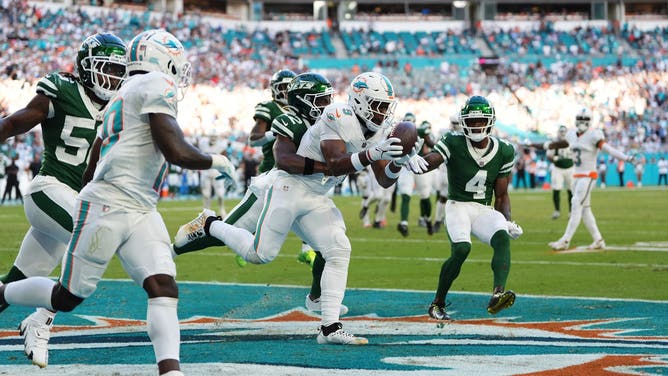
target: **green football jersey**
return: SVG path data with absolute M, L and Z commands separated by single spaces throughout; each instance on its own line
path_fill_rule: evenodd
M 48 96 L 52 105 L 48 118 L 42 124 L 42 131 L 44 146 L 43 163 L 40 171 L 40 175 L 52 176 L 78 192 L 81 188 L 82 175 L 88 165 L 89 152 L 96 135 L 96 129 L 99 124 L 96 119 L 100 111 L 85 93 L 84 88 L 74 79 L 58 73 L 53 73 L 44 77 L 38 82 L 36 92 Z
M 302 138 L 308 129 L 308 125 L 303 120 L 297 116 L 289 113 L 285 113 L 275 118 L 271 125 L 271 130 L 275 133 L 291 139 L 298 148 Z
M 273 101 L 265 101 L 267 102 L 262 102 L 256 105 L 255 110 L 254 119 L 261 119 L 267 122 L 270 128 L 274 119 L 286 111 L 277 103 Z M 270 170 L 275 164 L 273 153 L 273 148 L 274 142 L 273 140 L 262 145 L 263 160 L 258 168 L 259 174 Z
M 506 141 L 490 136 L 487 150 L 476 150 L 462 133 L 450 132 L 442 136 L 433 149 L 441 154 L 446 164 L 449 183 L 448 198 L 455 201 L 470 202 L 475 202 L 491 206 L 496 178 L 510 175 L 514 162 L 514 147 Z
M 555 155 L 554 164 L 556 168 L 566 169 L 574 166 L 573 154 L 570 148 L 566 146 L 566 148 L 554 149 Z

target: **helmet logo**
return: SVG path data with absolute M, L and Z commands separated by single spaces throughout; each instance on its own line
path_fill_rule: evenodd
M 168 53 L 172 55 L 177 55 L 175 56 L 181 55 L 182 52 L 177 43 L 167 35 L 164 35 L 162 39 L 163 40 L 157 40 L 158 44 L 159 43 L 166 48 Z
M 352 84 L 352 88 L 354 92 L 358 93 L 364 90 L 364 89 L 368 89 L 369 87 L 362 77 L 360 79 Z
M 389 99 L 393 99 L 393 88 L 391 84 L 388 79 L 384 76 L 382 76 L 383 80 L 382 81 L 382 85 L 387 94 Z

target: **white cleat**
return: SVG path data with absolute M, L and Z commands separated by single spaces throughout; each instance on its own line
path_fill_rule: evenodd
M 565 250 L 568 249 L 569 245 L 569 241 L 563 239 L 559 239 L 559 240 L 552 242 L 548 243 L 548 244 L 552 249 L 557 251 L 561 250 Z
M 305 301 L 305 305 L 307 309 L 308 310 L 314 312 L 321 312 L 321 305 L 320 298 L 316 298 L 315 300 L 311 300 L 310 295 L 311 294 L 307 294 Z M 347 306 L 341 303 L 340 308 L 340 316 L 347 314 L 349 310 Z
M 560 216 L 560 211 L 557 211 L 555 210 L 552 215 L 551 219 L 553 219 L 554 220 L 559 218 Z
M 587 249 L 593 250 L 600 249 L 605 249 L 606 245 L 604 240 L 605 239 L 601 238 L 597 240 L 596 240 L 591 244 L 588 247 L 587 245 Z
M 180 248 L 191 242 L 202 238 L 206 236 L 204 228 L 207 217 L 216 216 L 216 213 L 212 210 L 208 209 L 204 209 L 196 218 L 181 226 L 178 230 L 174 240 L 174 247 Z
M 39 366 L 41 368 L 45 368 L 48 364 L 48 342 L 50 338 L 50 333 L 53 323 L 53 318 L 55 314 L 44 309 L 39 309 L 23 320 L 19 326 L 20 335 L 24 338 L 24 351 L 28 358 L 32 360 L 32 364 Z
M 317 342 L 320 344 L 329 344 L 352 345 L 364 345 L 368 344 L 368 339 L 363 337 L 358 337 L 344 331 L 341 323 L 336 323 L 338 329 L 328 335 L 324 335 L 321 326 L 320 331 L 317 337 Z

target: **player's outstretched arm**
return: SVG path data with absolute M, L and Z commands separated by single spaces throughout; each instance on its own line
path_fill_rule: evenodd
M 315 173 L 321 173 L 328 174 L 327 164 L 312 159 L 301 156 L 297 154 L 297 145 L 289 138 L 278 134 L 273 147 L 274 158 L 276 162 L 276 166 L 280 169 L 292 174 L 298 174 L 309 175 Z
M 269 130 L 270 126 L 265 119 L 257 118 L 254 126 L 251 131 L 249 138 L 249 142 L 250 146 L 261 146 L 275 139 L 275 135 Z
M 606 142 L 603 141 L 601 145 L 600 144 L 600 149 L 615 158 L 629 162 L 635 164 L 635 159 L 633 155 L 628 155 L 617 149 L 613 147 Z
M 7 138 L 28 132 L 31 129 L 48 118 L 50 100 L 45 94 L 36 94 L 33 98 L 25 107 L 4 118 L 0 118 L 0 142 L 5 142 Z
M 150 113 L 149 119 L 152 137 L 168 162 L 188 169 L 203 170 L 212 168 L 212 156 L 201 151 L 186 141 L 182 131 L 176 119 L 170 115 L 159 113 Z
M 342 140 L 328 139 L 321 141 L 320 147 L 331 175 L 336 176 L 346 175 L 355 171 L 359 171 L 374 162 L 381 161 L 378 165 L 382 170 L 388 161 L 398 157 L 404 148 L 400 145 L 400 140 L 396 138 L 389 138 L 373 146 L 360 152 L 349 154 L 347 151 L 345 142 Z
M 503 214 L 507 221 L 511 221 L 511 208 L 509 195 L 508 191 L 508 187 L 511 180 L 511 175 L 509 174 L 502 177 L 497 178 L 495 182 L 494 191 L 495 199 L 494 208 Z

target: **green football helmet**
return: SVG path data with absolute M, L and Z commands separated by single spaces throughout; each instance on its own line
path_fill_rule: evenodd
M 316 73 L 309 72 L 297 75 L 289 84 L 287 90 L 287 98 L 288 106 L 299 115 L 306 120 L 313 124 L 317 118 L 321 115 L 324 108 L 332 102 L 334 91 L 330 82 L 323 76 Z
M 474 142 L 478 142 L 482 141 L 488 137 L 495 122 L 495 111 L 493 106 L 485 97 L 479 96 L 472 96 L 467 101 L 460 111 L 460 119 L 464 134 L 468 138 Z M 482 126 L 477 124 L 480 119 L 486 120 Z
M 416 122 L 416 117 L 412 112 L 408 112 L 404 115 L 403 120 L 404 121 L 408 121 L 414 123 Z
M 428 121 L 426 120 L 421 122 L 417 129 L 418 136 L 423 137 L 427 135 L 431 134 L 431 130 L 432 124 Z
M 98 33 L 86 38 L 78 50 L 76 61 L 76 70 L 82 84 L 86 87 L 92 90 L 97 97 L 102 100 L 107 101 L 114 95 L 120 86 L 125 76 L 127 63 L 126 54 L 126 46 L 123 41 L 112 33 Z
M 295 72 L 287 69 L 282 69 L 273 74 L 271 78 L 270 85 L 273 100 L 277 102 L 283 106 L 287 105 L 287 99 L 286 90 L 289 84 L 293 78 L 297 76 Z

